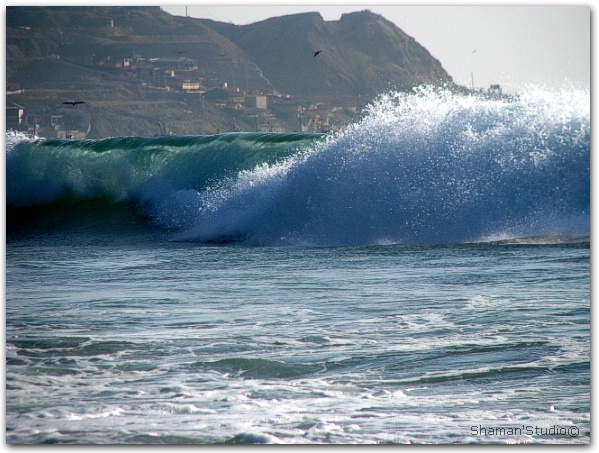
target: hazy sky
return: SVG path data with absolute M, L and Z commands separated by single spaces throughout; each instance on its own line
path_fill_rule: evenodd
M 487 5 L 483 3 L 454 5 L 446 2 L 436 2 L 436 6 L 376 2 L 375 4 L 327 1 L 326 5 L 307 2 L 244 2 L 238 1 L 187 5 L 187 15 L 242 25 L 273 17 L 318 10 L 325 20 L 338 20 L 342 13 L 368 9 L 390 20 L 424 47 L 438 60 L 457 83 L 470 86 L 473 78 L 475 87 L 487 88 L 491 84 L 501 84 L 505 92 L 517 92 L 530 83 L 556 88 L 571 84 L 578 88 L 590 87 L 590 60 L 591 56 L 590 7 L 563 2 L 559 4 L 529 2 L 526 6 L 515 4 L 503 6 Z M 186 8 L 174 2 L 162 8 L 170 14 L 185 16 Z

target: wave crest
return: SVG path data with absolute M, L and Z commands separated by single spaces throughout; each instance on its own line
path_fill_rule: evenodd
M 421 86 L 410 93 L 386 93 L 366 108 L 364 119 L 340 133 L 323 137 L 305 134 L 229 134 L 211 137 L 122 138 L 93 141 L 49 141 L 17 144 L 7 156 L 7 202 L 9 207 L 51 202 L 67 192 L 76 199 L 110 198 L 115 201 L 135 202 L 154 223 L 172 231 L 174 240 L 201 241 L 243 241 L 254 244 L 355 245 L 387 243 L 451 243 L 476 241 L 492 237 L 510 237 L 588 235 L 590 228 L 590 100 L 588 91 L 565 90 L 553 93 L 532 87 L 512 100 L 463 95 Z
M 313 148 L 310 152 L 274 165 L 263 165 L 250 172 L 242 172 L 231 186 L 197 195 L 194 224 L 176 236 L 181 240 L 215 241 L 236 238 L 256 243 L 270 243 L 328 245 L 352 245 L 382 243 L 440 243 L 474 241 L 501 234 L 519 237 L 552 234 L 586 234 L 589 230 L 590 190 L 590 128 L 588 95 L 577 92 L 550 93 L 532 90 L 516 100 L 508 101 L 456 95 L 422 87 L 413 93 L 388 93 L 368 107 L 365 119 Z

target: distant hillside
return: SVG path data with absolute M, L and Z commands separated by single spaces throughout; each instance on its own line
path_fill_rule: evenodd
M 63 100 L 80 99 L 86 102 L 82 108 L 91 122 L 89 136 L 177 133 L 203 134 L 237 130 L 327 130 L 340 127 L 355 119 L 356 113 L 377 95 L 390 89 L 407 90 L 423 83 L 438 85 L 452 82 L 451 78 L 434 57 L 411 37 L 381 16 L 367 11 L 345 14 L 337 21 L 324 21 L 319 13 L 289 15 L 242 26 L 207 20 L 172 16 L 157 7 L 62 7 L 8 6 L 6 10 L 6 82 L 9 101 L 25 107 L 26 114 L 20 127 L 26 129 L 37 123 L 49 133 L 60 134 L 60 119 L 67 108 L 62 105 Z M 318 104 L 318 112 L 310 106 Z
M 226 38 L 196 20 L 171 16 L 157 7 L 7 7 L 7 73 L 12 76 L 15 70 L 34 59 L 57 55 L 63 60 L 97 68 L 99 62 L 117 61 L 126 59 L 177 58 L 183 57 L 201 63 L 205 71 L 222 77 L 231 71 L 234 62 L 250 72 L 250 77 L 255 88 L 267 90 L 272 88 L 260 74 L 260 70 L 246 56 L 244 52 Z
M 245 26 L 238 26 L 206 20 L 201 21 L 227 38 L 245 51 L 262 71 L 267 79 L 282 92 L 304 96 L 322 96 L 334 93 L 343 95 L 372 97 L 391 88 L 403 90 L 425 83 L 436 85 L 452 82 L 452 78 L 429 52 L 391 22 L 369 11 L 343 14 L 340 20 L 327 22 L 316 12 L 277 17 Z M 321 54 L 314 57 L 313 52 L 322 50 Z

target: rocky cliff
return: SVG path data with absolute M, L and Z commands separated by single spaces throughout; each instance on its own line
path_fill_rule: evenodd
M 368 11 L 345 14 L 337 21 L 326 21 L 316 12 L 277 17 L 245 26 L 238 26 L 203 20 L 202 23 L 215 30 L 243 49 L 263 72 L 264 76 L 280 91 L 301 96 L 325 96 L 333 93 L 350 96 L 363 96 L 369 98 L 389 89 L 405 90 L 424 83 L 438 85 L 452 82 L 451 78 L 436 59 L 422 46 L 392 23 L 381 16 Z M 323 51 L 314 57 L 314 51 Z
M 437 85 L 452 83 L 451 78 L 436 59 L 412 37 L 381 16 L 368 11 L 345 14 L 338 21 L 326 21 L 317 13 L 289 15 L 242 26 L 207 20 L 172 16 L 156 7 L 8 7 L 6 11 L 7 37 L 6 58 L 7 92 L 26 91 L 6 99 L 24 106 L 28 114 L 24 125 L 49 122 L 50 116 L 58 117 L 63 111 L 62 100 L 81 99 L 92 124 L 90 136 L 169 133 L 205 134 L 235 130 L 256 130 L 268 124 L 271 129 L 298 130 L 297 112 L 319 102 L 360 109 L 377 95 L 390 89 L 407 90 L 422 83 Z M 284 102 L 272 98 L 267 108 L 248 107 L 250 95 L 278 95 Z M 216 88 L 225 90 L 217 102 L 202 94 Z

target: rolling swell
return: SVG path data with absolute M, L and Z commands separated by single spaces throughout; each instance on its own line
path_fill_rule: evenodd
M 364 119 L 341 133 L 325 136 L 301 134 L 228 134 L 210 137 L 119 138 L 95 141 L 65 141 L 21 142 L 7 151 L 7 202 L 9 209 L 21 206 L 38 206 L 63 200 L 109 200 L 111 204 L 130 203 L 146 218 L 170 232 L 175 240 L 208 242 L 241 241 L 256 244 L 357 245 L 381 243 L 452 243 L 546 236 L 566 237 L 590 234 L 590 104 L 588 92 L 568 90 L 549 92 L 532 87 L 512 101 L 457 95 L 421 87 L 412 93 L 388 93 L 368 106 Z
M 32 140 L 25 137 L 7 136 L 7 227 L 9 232 L 70 228 L 95 225 L 101 227 L 128 226 L 153 223 L 152 213 L 185 191 L 200 192 L 212 185 L 218 185 L 236 176 L 239 171 L 252 169 L 259 164 L 271 164 L 287 157 L 321 137 L 314 134 L 274 134 L 242 133 L 211 136 L 124 137 L 99 140 Z

